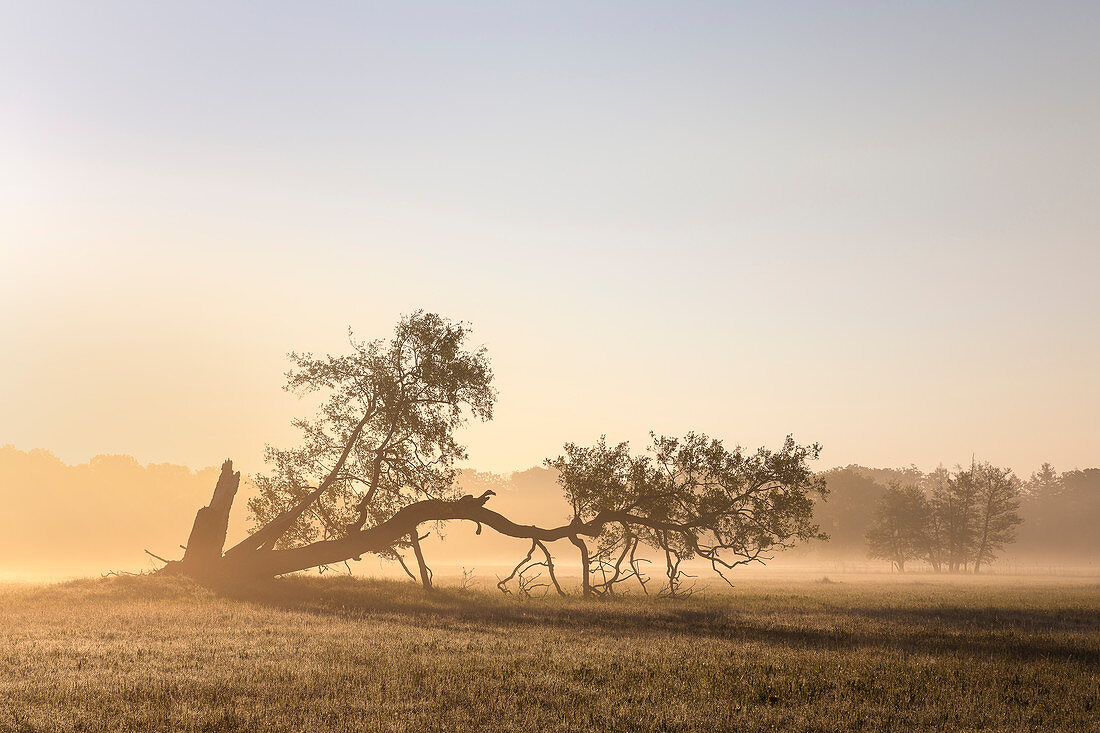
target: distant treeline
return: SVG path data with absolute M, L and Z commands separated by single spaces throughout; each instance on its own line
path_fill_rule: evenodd
M 822 529 L 830 534 L 830 542 L 813 546 L 813 555 L 847 557 L 857 553 L 889 561 L 900 570 L 917 563 L 937 571 L 978 571 L 997 558 L 1010 556 L 1017 561 L 1092 563 L 1100 559 L 1100 468 L 1059 472 L 1046 462 L 1027 479 L 1019 479 L 1012 471 L 983 462 L 951 471 L 941 467 L 927 474 L 917 469 L 875 469 L 854 465 L 823 472 L 830 490 L 828 501 L 818 505 L 816 515 Z
M 96 574 L 115 569 L 140 570 L 156 565 L 142 550 L 178 557 L 178 545 L 186 539 L 197 507 L 206 503 L 218 474 L 215 468 L 196 470 L 170 464 L 142 464 L 128 456 L 98 456 L 83 464 L 69 465 L 45 450 L 22 451 L 11 446 L 0 446 L 0 500 L 8 510 L 9 523 L 0 537 L 0 582 L 6 577 Z M 1018 562 L 1083 564 L 1100 562 L 1100 469 L 1074 470 L 1059 474 L 1047 465 L 1026 480 L 1013 482 L 1019 489 L 1015 543 L 1005 544 L 1002 557 Z M 966 468 L 925 474 L 916 469 L 872 469 L 854 465 L 822 472 L 830 491 L 827 501 L 817 503 L 814 516 L 831 541 L 799 545 L 785 557 L 830 560 L 868 557 L 867 532 L 876 527 L 876 516 L 913 486 L 931 508 L 937 504 L 937 492 L 967 490 Z M 571 513 L 551 468 L 537 467 L 505 475 L 464 470 L 457 481 L 465 493 L 477 494 L 492 488 L 496 508 L 522 524 L 568 523 Z M 471 523 L 454 523 L 433 530 L 423 549 L 436 561 L 477 567 L 482 575 L 490 578 L 493 564 L 509 565 L 528 548 L 524 542 L 485 531 L 479 536 Z M 230 542 L 242 538 L 252 522 L 243 507 L 231 517 Z M 973 541 L 956 543 L 956 567 L 974 567 Z M 368 561 L 356 566 L 358 572 L 373 573 L 395 569 Z M 951 570 L 951 552 L 937 554 L 941 569 Z M 921 556 L 916 561 L 907 557 L 905 566 L 933 567 Z M 245 481 L 241 493 L 250 495 L 254 488 Z M 572 547 L 564 540 L 562 553 Z
M 9 445 L 0 445 L 0 503 L 6 508 L 8 521 L 0 535 L 0 583 L 7 579 L 38 579 L 100 574 L 111 570 L 144 571 L 160 565 L 142 551 L 146 550 L 175 559 L 183 553 L 179 545 L 187 540 L 197 508 L 208 503 L 219 472 L 215 466 L 196 470 L 177 464 L 142 464 L 128 455 L 101 455 L 73 466 L 45 450 L 21 450 Z M 505 475 L 464 470 L 458 482 L 466 493 L 478 494 L 489 488 L 497 492 L 493 506 L 521 523 L 568 523 L 571 514 L 551 469 L 538 467 Z M 473 523 L 457 523 L 431 528 L 431 537 L 422 544 L 433 562 L 482 567 L 495 563 L 514 565 L 517 552 L 521 556 L 530 543 L 490 532 L 477 533 Z M 253 524 L 244 501 L 255 494 L 255 487 L 246 478 L 241 487 L 242 499 L 230 519 L 229 544 L 242 540 Z M 402 573 L 398 566 L 369 558 L 355 568 L 366 575 L 384 572 Z M 488 569 L 480 571 L 487 577 L 493 577 Z

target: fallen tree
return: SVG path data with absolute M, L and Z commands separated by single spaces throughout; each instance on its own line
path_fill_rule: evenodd
M 665 578 L 659 593 L 685 594 L 683 561 L 701 558 L 720 574 L 741 564 L 766 561 L 772 551 L 820 535 L 811 520 L 814 496 L 826 490 L 808 467 L 820 447 L 797 445 L 789 436 L 780 450 L 747 452 L 695 433 L 680 439 L 654 436 L 647 455 L 632 456 L 626 443 L 610 446 L 602 439 L 589 449 L 567 443 L 564 454 L 546 462 L 555 469 L 574 515 L 570 523 L 550 528 L 519 524 L 486 506 L 494 492 L 460 496 L 453 462 L 467 455 L 453 434 L 469 415 L 490 420 L 495 397 L 486 351 L 464 349 L 467 327 L 420 311 L 400 321 L 390 342 L 353 343 L 352 356 L 320 358 L 291 354 L 296 366 L 288 374 L 288 389 L 328 393 L 316 419 L 296 421 L 304 436 L 302 446 L 289 450 L 267 449 L 272 472 L 255 478 L 259 494 L 248 502 L 257 529 L 233 547 L 224 550 L 229 516 L 241 477 L 226 460 L 209 505 L 199 510 L 182 559 L 168 563 L 164 571 L 214 581 L 265 578 L 359 559 L 366 553 L 398 560 L 415 581 L 402 553 L 412 549 L 424 587 L 431 587 L 431 574 L 420 546 L 422 526 L 465 520 L 510 537 L 530 540 L 530 552 L 499 585 L 502 591 L 529 594 L 534 586 L 564 594 L 548 544 L 566 539 L 577 549 L 584 595 L 613 594 L 617 585 L 634 579 L 643 592 L 650 593 L 639 548 L 648 548 L 665 558 Z M 545 568 L 549 583 L 536 583 L 533 568 Z

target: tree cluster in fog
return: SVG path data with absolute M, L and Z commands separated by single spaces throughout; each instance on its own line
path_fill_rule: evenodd
M 909 563 L 922 561 L 936 571 L 961 572 L 971 570 L 976 573 L 1000 556 L 1007 546 L 1015 542 L 1026 520 L 1034 525 L 1027 538 L 1030 544 L 1046 544 L 1048 549 L 1062 545 L 1063 552 L 1089 553 L 1089 546 L 1096 544 L 1093 518 L 1100 507 L 1100 471 L 1091 469 L 1060 474 L 1047 462 L 1026 481 L 1019 480 L 1010 469 L 980 463 L 951 472 L 941 467 L 927 475 L 911 470 L 890 478 L 873 503 L 865 535 L 870 557 L 888 560 L 900 571 Z
M 972 567 L 975 573 L 995 559 L 1004 547 L 1015 539 L 1016 526 L 1023 522 L 1019 514 L 1021 483 L 1010 470 L 983 463 L 953 473 L 941 468 L 926 476 L 920 484 L 890 485 L 879 501 L 866 534 L 870 557 L 888 560 L 901 572 L 908 561 L 924 560 L 936 571 L 960 572 Z

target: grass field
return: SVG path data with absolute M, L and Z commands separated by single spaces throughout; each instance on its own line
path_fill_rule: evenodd
M 0 587 L 0 730 L 194 730 L 198 731 L 331 730 L 906 730 L 1100 730 L 1100 587 L 1093 581 L 823 582 L 755 579 L 731 589 L 675 601 L 636 597 L 587 602 L 576 598 L 523 600 L 484 591 L 444 589 L 428 595 L 409 583 L 294 577 L 221 596 L 183 581 L 153 577 L 123 577 L 47 586 Z

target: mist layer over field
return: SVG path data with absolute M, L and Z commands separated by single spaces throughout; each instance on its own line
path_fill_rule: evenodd
M 0 446 L 0 499 L 15 520 L 0 537 L 0 580 L 44 581 L 105 574 L 110 571 L 142 571 L 161 566 L 143 550 L 172 559 L 180 556 L 197 509 L 207 503 L 218 472 L 212 467 L 196 470 L 172 464 L 141 464 L 126 455 L 98 456 L 86 463 L 71 466 L 44 450 L 25 451 Z M 829 542 L 816 541 L 776 555 L 766 568 L 753 564 L 738 569 L 735 577 L 790 577 L 803 572 L 809 577 L 849 572 L 889 574 L 889 563 L 868 559 L 864 537 L 875 502 L 886 484 L 905 472 L 852 467 L 825 472 L 831 495 L 817 507 L 816 520 L 831 537 Z M 991 568 L 993 574 L 1056 575 L 1096 575 L 1100 570 L 1100 540 L 1092 529 L 1100 525 L 1097 501 L 1071 506 L 1060 519 L 1029 504 L 1025 496 L 1019 538 Z M 487 531 L 477 536 L 471 523 L 453 522 L 443 527 L 425 527 L 432 535 L 423 543 L 429 564 L 442 575 L 460 575 L 464 567 L 483 581 L 506 575 L 526 551 L 528 543 Z M 568 523 L 571 514 L 551 469 L 538 467 L 503 475 L 468 470 L 461 473 L 458 483 L 469 494 L 494 489 L 492 506 L 520 523 L 551 525 Z M 334 567 L 332 571 L 379 577 L 405 577 L 399 565 L 366 555 L 360 562 Z M 231 517 L 229 543 L 245 536 L 251 525 L 243 499 Z M 566 573 L 575 565 L 570 545 L 565 540 L 552 547 Z M 1100 484 L 1086 496 L 1100 497 Z M 241 492 L 251 490 L 246 480 Z M 915 564 L 916 572 L 929 570 Z

